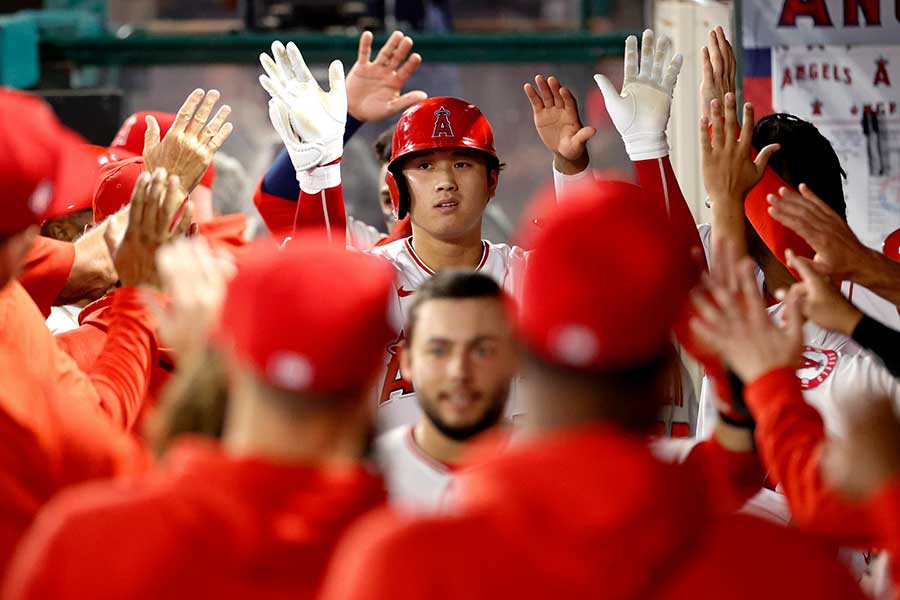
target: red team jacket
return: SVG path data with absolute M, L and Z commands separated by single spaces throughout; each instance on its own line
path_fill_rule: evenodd
M 145 458 L 125 431 L 138 413 L 145 393 L 149 369 L 155 355 L 155 343 L 152 331 L 145 326 L 148 317 L 133 288 L 122 288 L 110 313 L 116 329 L 92 370 L 80 371 L 70 357 L 56 345 L 39 310 L 21 285 L 12 281 L 0 291 L 0 366 L 3 384 L 0 394 L 0 497 L 0 571 L 4 566 L 16 543 L 41 505 L 65 486 L 89 479 L 110 476 L 144 466 Z
M 322 597 L 326 599 L 483 598 L 800 598 L 863 598 L 850 574 L 822 548 L 797 532 L 742 515 L 717 516 L 704 491 L 703 475 L 687 464 L 664 464 L 653 458 L 643 438 L 633 438 L 598 425 L 554 434 L 508 452 L 469 472 L 458 512 L 416 520 L 384 509 L 360 520 L 337 549 Z
M 171 450 L 164 467 L 139 479 L 81 486 L 64 492 L 45 509 L 24 541 L 10 570 L 3 599 L 161 599 L 196 598 L 312 599 L 316 596 L 334 545 L 350 523 L 385 499 L 381 480 L 357 462 L 331 466 L 280 463 L 264 459 L 230 457 L 213 442 L 187 439 Z
M 38 236 L 28 254 L 19 281 L 29 294 L 45 317 L 49 316 L 51 307 L 64 288 L 70 274 L 75 258 L 74 244 L 59 241 L 42 236 Z

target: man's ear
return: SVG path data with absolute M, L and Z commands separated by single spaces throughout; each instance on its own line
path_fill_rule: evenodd
M 400 371 L 404 379 L 411 382 L 411 354 L 409 346 L 409 340 L 407 339 L 398 344 L 396 350 L 398 354 L 399 363 L 400 367 Z
M 499 169 L 491 169 L 488 173 L 488 183 L 489 197 L 492 198 L 496 195 L 496 190 L 498 186 L 500 173 Z

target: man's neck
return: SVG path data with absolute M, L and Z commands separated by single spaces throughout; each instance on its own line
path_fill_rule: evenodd
M 422 418 L 413 431 L 413 443 L 428 456 L 445 465 L 455 465 L 459 460 L 466 446 L 466 442 L 454 440 L 444 435 L 426 418 Z
M 483 257 L 483 246 L 480 227 L 470 233 L 452 241 L 440 240 L 424 232 L 413 224 L 412 228 L 413 234 L 412 244 L 418 258 L 434 271 L 438 271 L 449 268 L 476 268 Z

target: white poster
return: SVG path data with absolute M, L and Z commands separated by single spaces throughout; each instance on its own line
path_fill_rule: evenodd
M 880 250 L 884 237 L 900 227 L 900 95 L 896 86 L 900 84 L 900 47 L 796 46 L 772 49 L 772 81 L 773 107 L 778 112 L 787 112 L 812 122 L 833 145 L 847 175 L 844 185 L 848 219 L 852 228 L 867 245 Z
M 742 40 L 745 48 L 763 48 L 777 46 L 795 46 L 801 44 L 889 44 L 900 42 L 900 0 L 743 0 L 742 5 Z

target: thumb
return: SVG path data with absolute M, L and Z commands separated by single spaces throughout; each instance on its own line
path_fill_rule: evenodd
M 766 167 L 772 155 L 773 154 L 780 149 L 780 144 L 774 143 L 766 146 L 759 152 L 754 162 L 759 173 L 762 173 Z
M 428 97 L 427 93 L 421 90 L 414 90 L 401 95 L 392 102 L 392 106 L 391 108 L 397 112 L 400 112 L 419 102 L 423 101 Z
M 615 99 L 620 98 L 620 94 L 610 80 L 605 76 L 601 74 L 595 74 L 594 79 L 602 94 L 606 103 L 608 104 L 615 101 Z
M 160 127 L 155 117 L 151 115 L 147 115 L 145 120 L 147 127 L 145 133 L 143 154 L 145 154 L 150 151 L 160 143 Z
M 336 92 L 341 95 L 346 96 L 344 67 L 340 60 L 334 60 L 329 67 L 329 93 L 334 93 Z
M 596 133 L 596 129 L 592 127 L 584 127 L 574 134 L 572 138 L 573 143 L 580 147 L 585 145 L 588 140 L 593 137 Z
M 802 311 L 803 288 L 800 286 L 793 286 L 788 292 L 784 301 L 784 310 L 783 315 L 785 332 L 788 336 L 792 344 L 801 345 L 803 338 L 803 329 L 804 319 Z

